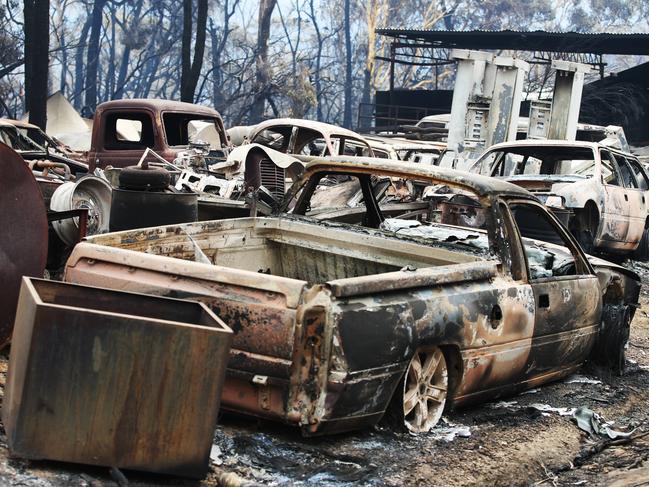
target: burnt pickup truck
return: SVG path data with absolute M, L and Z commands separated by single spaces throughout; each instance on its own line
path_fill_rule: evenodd
M 66 281 L 152 294 L 197 299 L 209 305 L 235 332 L 222 399 L 222 408 L 300 426 L 304 435 L 328 434 L 366 427 L 377 423 L 387 411 L 412 433 L 427 432 L 438 422 L 445 407 L 461 406 L 521 390 L 564 377 L 590 359 L 621 369 L 624 362 L 624 348 L 641 286 L 636 274 L 602 260 L 589 261 L 572 236 L 536 198 L 524 189 L 503 181 L 437 167 L 364 158 L 314 159 L 288 193 L 275 216 L 192 223 L 92 236 L 76 246 L 66 265 Z M 445 194 L 457 193 L 465 203 L 479 206 L 484 218 L 460 219 L 448 208 L 429 221 L 383 217 L 371 186 L 380 177 L 446 187 Z M 313 196 L 333 179 L 356 178 L 363 189 L 365 210 L 361 225 L 319 221 L 308 216 Z M 555 238 L 560 244 L 533 240 L 526 235 L 532 220 Z M 479 222 L 475 228 L 447 223 L 461 220 Z

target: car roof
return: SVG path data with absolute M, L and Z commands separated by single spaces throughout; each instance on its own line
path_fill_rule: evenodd
M 618 148 L 596 142 L 584 141 L 577 141 L 546 139 L 525 139 L 520 140 L 495 144 L 487 148 L 483 153 L 483 155 L 490 151 L 506 148 L 519 147 L 565 147 L 588 148 L 593 150 L 604 149 L 622 154 L 635 158 L 638 158 L 636 156 L 628 152 L 623 151 Z
M 40 130 L 40 128 L 39 127 L 28 122 L 17 120 L 5 118 L 0 118 L 0 124 L 7 126 L 7 125 L 11 125 L 17 128 L 33 129 L 37 129 Z
M 481 197 L 485 196 L 508 195 L 521 197 L 529 199 L 536 199 L 531 193 L 521 187 L 506 181 L 481 175 L 460 171 L 453 169 L 407 162 L 400 162 L 378 158 L 360 157 L 349 158 L 344 156 L 338 156 L 327 158 L 309 158 L 303 175 L 307 177 L 320 171 L 345 172 L 354 172 L 366 174 L 372 174 L 381 173 L 387 176 L 396 177 L 405 177 L 431 179 L 437 184 L 445 184 L 466 189 Z
M 353 131 L 340 127 L 322 122 L 315 121 L 311 120 L 291 118 L 277 118 L 275 119 L 270 119 L 257 124 L 252 130 L 250 135 L 253 136 L 261 131 L 273 126 L 294 126 L 312 129 L 318 131 L 327 136 L 335 135 L 339 135 L 356 138 L 367 142 L 363 136 Z
M 221 118 L 220 113 L 209 107 L 176 101 L 159 99 L 122 99 L 118 100 L 113 100 L 102 103 L 97 107 L 97 112 L 110 109 L 139 109 L 143 108 L 158 112 L 166 111 L 173 112 L 180 112 L 206 116 L 213 118 L 217 117 Z
M 375 144 L 379 144 L 399 150 L 444 150 L 447 145 L 445 142 L 440 142 L 417 140 L 412 140 L 401 137 L 387 137 L 376 135 L 364 136 L 369 141 L 371 145 Z
M 548 147 L 554 146 L 559 147 L 585 147 L 594 148 L 599 146 L 604 147 L 596 142 L 582 141 L 555 140 L 551 139 L 522 139 L 524 140 L 519 140 L 495 144 L 489 147 L 488 150 L 506 147 L 525 147 L 529 146 Z

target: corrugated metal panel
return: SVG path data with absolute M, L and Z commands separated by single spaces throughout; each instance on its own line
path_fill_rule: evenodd
M 409 41 L 430 42 L 434 47 L 447 48 L 504 49 L 527 51 L 569 52 L 597 54 L 620 54 L 649 55 L 649 33 L 594 33 L 502 30 L 498 31 L 488 30 L 456 31 L 416 29 L 396 29 L 385 28 L 376 30 L 377 34 Z

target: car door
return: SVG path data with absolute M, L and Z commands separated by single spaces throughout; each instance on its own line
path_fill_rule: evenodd
M 524 251 L 527 279 L 532 288 L 535 304 L 534 328 L 531 348 L 526 368 L 525 379 L 543 381 L 569 372 L 581 364 L 588 356 L 597 336 L 601 315 L 601 295 L 598 279 L 574 240 L 555 218 L 541 204 L 528 200 L 516 200 L 508 202 L 509 209 L 520 236 L 520 244 Z M 533 240 L 527 235 L 542 236 L 545 241 Z
M 610 242 L 615 246 L 624 245 L 627 241 L 627 237 L 629 229 L 629 195 L 627 189 L 623 185 L 622 178 L 617 161 L 612 153 L 608 150 L 604 149 L 600 149 L 601 169 L 601 174 L 604 191 L 604 200 L 600 217 L 601 221 L 599 227 L 598 238 L 606 242 Z
M 626 192 L 625 199 L 629 222 L 626 238 L 627 243 L 635 244 L 639 242 L 643 234 L 647 217 L 646 190 L 647 186 L 647 182 L 644 178 L 644 173 L 637 162 L 631 158 L 619 153 L 613 153 L 621 173 L 622 179 Z M 631 164 L 635 161 L 636 167 Z

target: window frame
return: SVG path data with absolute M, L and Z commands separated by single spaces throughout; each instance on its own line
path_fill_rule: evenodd
M 510 236 L 510 246 L 514 245 L 518 247 L 516 251 L 516 260 L 514 250 L 510 248 L 512 267 L 511 271 L 512 277 L 516 280 L 517 272 L 522 281 L 529 284 L 580 278 L 584 276 L 591 277 L 596 274 L 585 254 L 572 235 L 561 223 L 552 212 L 548 211 L 544 205 L 534 200 L 513 197 L 511 198 L 503 198 L 504 207 L 498 206 L 505 223 L 505 227 Z M 571 275 L 561 276 L 554 276 L 532 279 L 529 263 L 523 239 L 528 237 L 522 236 L 511 209 L 511 205 L 526 205 L 536 208 L 547 216 L 549 223 L 555 227 L 564 242 L 570 245 L 564 245 L 574 257 L 576 273 Z M 522 264 L 522 268 L 515 268 Z
M 101 151 L 122 153 L 128 151 L 142 151 L 147 149 L 145 148 L 159 149 L 158 132 L 155 121 L 155 114 L 147 109 L 136 109 L 127 111 L 122 109 L 107 110 L 102 116 L 101 137 Z M 142 123 L 141 137 L 139 142 L 134 142 L 122 141 L 117 139 L 117 123 L 118 119 L 137 121 Z M 150 129 L 150 135 L 152 139 L 150 144 L 146 144 L 145 129 Z
M 649 177 L 648 177 L 645 169 L 640 162 L 636 159 L 632 157 L 626 157 L 627 162 L 631 167 L 633 173 L 638 183 L 638 188 L 634 188 L 640 191 L 649 191 Z M 639 179 L 637 174 L 640 174 L 644 183 L 645 188 L 641 188 Z M 635 165 L 640 171 L 636 172 L 633 169 Z
M 618 163 L 613 152 L 605 148 L 599 148 L 598 153 L 600 161 L 600 178 L 603 185 L 622 188 L 623 189 L 627 187 L 623 184 L 623 180 Z M 610 161 L 613 166 L 613 173 L 614 171 L 619 184 L 612 184 L 604 180 L 604 170 L 603 172 L 605 157 L 604 159 L 604 154 L 607 154 L 611 156 L 611 158 L 606 157 L 606 160 Z

